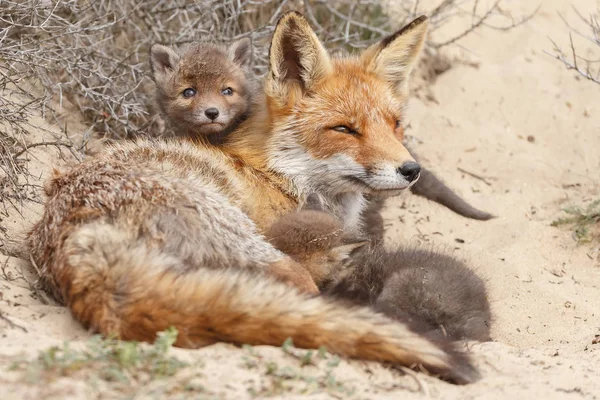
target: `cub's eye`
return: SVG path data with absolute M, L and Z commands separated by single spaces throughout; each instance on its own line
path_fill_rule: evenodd
M 183 97 L 188 98 L 194 97 L 197 92 L 195 89 L 191 88 L 186 88 L 182 93 Z
M 399 118 L 397 121 L 396 119 L 395 128 L 397 129 L 401 127 L 401 121 Z
M 231 87 L 227 87 L 221 91 L 221 95 L 222 94 L 226 96 L 231 96 L 233 93 L 233 89 Z
M 346 126 L 340 125 L 341 126 L 336 126 L 332 128 L 331 129 L 341 133 L 352 134 L 357 134 L 357 132 Z

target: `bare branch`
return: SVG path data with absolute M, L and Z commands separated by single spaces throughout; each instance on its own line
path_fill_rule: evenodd
M 570 57 L 567 57 L 565 53 L 561 48 L 554 40 L 550 39 L 553 46 L 553 52 L 546 51 L 546 53 L 561 62 L 568 70 L 572 70 L 576 72 L 582 77 L 594 83 L 600 84 L 600 25 L 599 21 L 600 7 L 597 15 L 590 15 L 589 19 L 585 18 L 578 10 L 574 8 L 575 12 L 580 20 L 579 28 L 581 28 L 581 24 L 590 31 L 584 34 L 580 29 L 576 28 L 572 25 L 560 14 L 559 15 L 565 25 L 569 30 L 569 43 Z M 579 55 L 573 39 L 573 33 L 591 43 L 592 50 L 595 54 L 592 59 L 589 57 L 583 57 Z
M 511 16 L 506 16 L 500 7 L 503 1 L 504 0 L 495 0 L 481 16 L 477 16 L 479 1 L 475 0 L 470 13 L 471 15 L 471 26 L 459 34 L 440 43 L 433 44 L 435 48 L 441 48 L 457 42 L 483 26 L 485 26 L 495 30 L 510 30 L 524 24 L 536 15 L 540 8 L 541 4 L 529 14 L 515 21 Z M 502 15 L 510 20 L 509 24 L 499 26 L 490 24 L 488 21 L 493 15 Z M 449 0 L 447 3 L 451 3 Z
M 27 169 L 31 149 L 52 146 L 60 152 L 67 149 L 79 160 L 90 139 L 97 136 L 111 140 L 143 135 L 158 136 L 162 134 L 152 96 L 152 83 L 148 76 L 147 56 L 150 45 L 158 42 L 173 46 L 178 46 L 197 41 L 226 41 L 250 35 L 256 44 L 255 73 L 265 75 L 268 63 L 268 42 L 277 20 L 287 10 L 297 10 L 304 14 L 327 47 L 333 51 L 344 51 L 368 46 L 401 26 L 419 13 L 430 15 L 433 31 L 464 12 L 474 17 L 468 32 L 446 41 L 452 43 L 488 22 L 476 15 L 482 11 L 478 0 L 467 10 L 462 9 L 468 0 L 440 0 L 439 5 L 428 10 L 420 0 L 396 2 L 377 0 L 166 0 L 109 0 L 87 1 L 61 0 L 0 0 L 0 201 L 0 241 L 6 234 L 1 221 L 11 207 L 20 210 L 25 201 L 40 201 L 39 191 Z M 422 60 L 429 64 L 418 72 L 425 77 L 419 82 L 430 82 L 450 65 L 431 43 L 427 43 L 426 55 Z M 87 127 L 83 132 L 67 132 L 65 114 L 73 115 Z M 45 118 L 58 128 L 58 133 L 45 130 L 32 122 L 34 116 Z M 44 133 L 42 138 L 29 135 L 35 131 Z M 482 16 L 497 12 L 494 8 Z

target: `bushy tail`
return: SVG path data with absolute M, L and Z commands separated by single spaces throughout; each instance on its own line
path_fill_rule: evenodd
M 488 220 L 495 217 L 492 214 L 479 210 L 469 204 L 457 195 L 431 172 L 422 167 L 420 179 L 411 188 L 412 193 L 426 198 L 432 201 L 436 202 L 465 217 L 477 220 Z
M 194 348 L 220 341 L 242 344 L 281 346 L 287 338 L 292 338 L 294 345 L 301 348 L 317 348 L 324 345 L 330 352 L 347 357 L 388 362 L 395 365 L 422 369 L 456 383 L 467 383 L 476 380 L 477 373 L 465 355 L 454 349 L 450 343 L 438 338 L 429 338 L 414 331 L 409 325 L 396 322 L 367 308 L 347 306 L 338 301 L 301 294 L 292 288 L 263 276 L 259 276 L 232 269 L 224 270 L 204 268 L 191 272 L 177 273 L 177 259 L 152 249 L 140 242 L 132 243 L 112 235 L 84 235 L 79 231 L 71 235 L 64 245 L 65 263 L 55 271 L 55 278 L 74 316 L 87 326 L 103 334 L 117 334 L 121 339 L 153 342 L 158 332 L 173 326 L 180 332 L 175 346 Z

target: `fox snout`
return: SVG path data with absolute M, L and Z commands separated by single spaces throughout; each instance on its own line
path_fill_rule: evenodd
M 388 192 L 388 196 L 391 192 L 401 191 L 410 188 L 419 179 L 421 168 L 419 164 L 412 159 L 401 161 L 400 165 L 390 162 L 385 162 L 377 163 L 367 169 L 367 173 L 363 180 L 366 185 L 374 192 Z
M 232 117 L 236 110 L 230 106 L 209 96 L 198 96 L 198 99 L 196 99 L 187 106 L 189 111 L 186 115 L 186 119 L 191 123 L 195 124 L 199 130 L 212 130 L 210 129 L 220 130 L 231 123 Z
M 213 121 L 218 118 L 218 117 L 220 113 L 218 108 L 214 107 L 210 107 L 205 110 L 204 113 L 206 116 L 208 118 Z
M 397 169 L 397 173 L 399 174 L 410 183 L 416 182 L 419 178 L 421 169 L 420 165 L 416 162 L 412 161 L 408 161 L 403 164 Z
M 205 107 L 201 104 L 193 105 L 189 107 L 187 112 L 184 111 L 184 119 L 195 126 L 200 133 L 203 130 L 209 130 L 213 128 L 217 130 L 220 130 L 231 122 L 230 117 L 228 112 L 220 107 L 212 105 Z

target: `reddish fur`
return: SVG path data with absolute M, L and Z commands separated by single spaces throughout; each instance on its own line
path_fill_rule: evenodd
M 343 230 L 340 223 L 329 214 L 317 211 L 305 210 L 284 215 L 264 233 L 268 240 L 278 249 L 298 262 L 307 270 L 318 285 L 330 278 L 334 270 L 340 267 L 343 261 L 331 250 L 342 245 L 342 237 Z
M 334 65 L 335 71 L 330 77 L 315 87 L 314 103 L 311 110 L 306 112 L 309 126 L 324 129 L 341 125 L 347 125 L 359 132 L 358 136 L 335 134 L 324 135 L 320 129 L 307 132 L 303 139 L 305 145 L 315 158 L 326 158 L 338 153 L 343 149 L 344 154 L 350 155 L 360 164 L 367 167 L 376 162 L 398 160 L 398 165 L 412 158 L 402 143 L 403 133 L 401 128 L 396 129 L 396 120 L 401 119 L 401 103 L 393 100 L 386 101 L 384 93 L 389 91 L 388 86 L 375 76 L 365 71 L 359 61 L 338 60 Z M 329 112 L 331 103 L 343 106 L 339 116 Z M 345 116 L 354 115 L 350 122 Z M 378 114 L 374 120 L 373 112 Z M 367 105 L 376 105 L 373 109 Z

